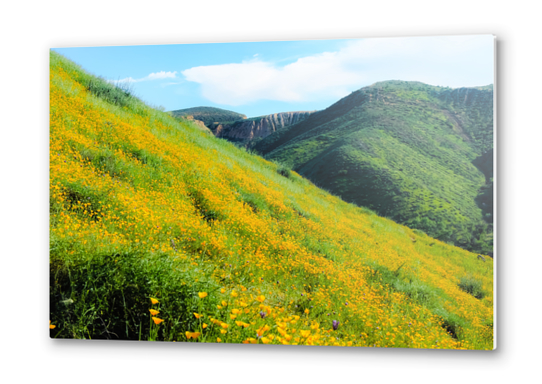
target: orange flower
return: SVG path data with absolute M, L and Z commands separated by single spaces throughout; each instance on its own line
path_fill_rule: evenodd
M 202 334 L 199 332 L 192 332 L 186 331 L 185 334 L 188 340 L 192 338 L 195 339 L 196 339 Z
M 309 337 L 311 332 L 310 330 L 300 330 L 301 335 L 305 338 Z
M 204 323 L 203 322 L 202 328 L 203 326 L 203 329 L 207 328 L 208 324 Z
M 165 320 L 156 317 L 152 317 L 152 321 L 153 320 L 155 324 L 159 325 L 160 323 L 164 321 Z
M 198 295 L 200 299 L 202 299 L 208 296 L 208 293 L 206 292 L 199 292 Z
M 152 304 L 156 304 L 160 302 L 156 299 L 152 297 L 150 297 L 151 302 Z
M 197 313 L 193 313 L 196 318 L 198 319 L 204 316 L 202 315 Z
M 158 310 L 150 309 L 149 308 L 149 312 L 150 312 L 152 316 L 155 316 L 159 314 L 159 311 Z
M 52 329 L 56 328 L 56 325 L 51 324 L 51 321 L 49 321 L 49 325 L 50 329 Z
M 261 302 L 265 301 L 265 297 L 262 295 L 260 295 L 256 297 L 256 300 L 260 302 Z
M 238 326 L 243 327 L 245 328 L 249 326 L 250 324 L 240 321 L 237 321 L 235 322 Z
M 257 331 L 257 335 L 260 337 L 262 336 L 264 332 L 268 331 L 271 328 L 267 325 L 264 325 L 264 326 L 258 329 Z

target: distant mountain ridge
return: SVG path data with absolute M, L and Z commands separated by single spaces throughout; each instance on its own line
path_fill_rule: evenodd
M 282 112 L 249 119 L 240 120 L 228 123 L 221 123 L 217 122 L 210 125 L 209 127 L 216 137 L 224 138 L 230 141 L 246 143 L 256 140 L 264 138 L 276 132 L 280 129 L 290 125 L 298 123 L 304 120 L 316 111 L 297 111 L 295 112 Z
M 280 130 L 254 144 L 253 149 L 270 159 L 283 163 L 319 185 L 349 202 L 368 207 L 398 222 L 423 231 L 439 239 L 479 252 L 492 253 L 492 180 L 485 178 L 492 173 L 493 125 L 493 87 L 458 88 L 438 87 L 417 82 L 388 81 L 377 83 L 354 92 L 324 110 L 312 114 L 303 121 Z M 478 168 L 483 159 L 483 171 Z
M 251 145 L 253 142 L 266 137 L 287 126 L 301 122 L 317 111 L 300 111 L 276 113 L 252 118 L 247 118 L 247 116 L 236 112 L 213 107 L 196 107 L 192 108 L 182 109 L 169 112 L 175 117 L 180 117 L 195 121 L 197 123 L 201 122 L 204 125 L 216 136 L 238 144 Z
M 247 119 L 247 116 L 236 112 L 231 111 L 213 107 L 195 107 L 189 108 L 176 110 L 168 112 L 175 117 L 183 117 L 192 116 L 196 120 L 202 121 L 209 128 L 213 122 L 226 122 Z

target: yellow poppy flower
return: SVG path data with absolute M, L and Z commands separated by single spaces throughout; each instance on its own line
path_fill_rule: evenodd
M 260 295 L 256 297 L 256 300 L 260 302 L 261 302 L 265 301 L 265 297 L 262 295 Z
M 150 299 L 152 304 L 156 304 L 160 302 L 156 299 L 152 297 Z
M 150 312 L 152 316 L 155 316 L 159 314 L 159 311 L 158 310 L 150 309 L 149 308 L 149 312 Z
M 199 298 L 203 299 L 204 298 L 208 296 L 208 293 L 206 292 L 199 292 L 198 294 Z
M 311 332 L 310 330 L 301 330 L 300 332 L 303 337 L 305 338 L 309 337 L 309 336 Z
M 219 338 L 217 338 L 217 342 L 219 343 L 223 341 Z
M 198 319 L 204 316 L 202 315 L 197 313 L 193 313 L 196 318 Z
M 262 336 L 264 332 L 268 331 L 271 328 L 267 325 L 264 325 L 264 326 L 258 329 L 257 332 L 258 336 Z
M 186 331 L 185 334 L 188 340 L 192 338 L 195 339 L 197 339 L 200 335 L 202 333 L 198 332 L 192 332 Z
M 203 326 L 203 329 L 207 328 L 208 324 L 204 323 L 203 322 L 202 328 Z
M 56 325 L 51 324 L 51 321 L 49 321 L 49 325 L 50 329 L 52 329 L 56 328 Z
M 165 320 L 156 317 L 152 317 L 152 319 L 154 322 L 154 323 L 158 325 L 159 324 Z

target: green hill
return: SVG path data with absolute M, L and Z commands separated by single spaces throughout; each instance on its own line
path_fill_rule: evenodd
M 191 108 L 176 110 L 170 112 L 174 117 L 193 116 L 194 119 L 201 121 L 209 128 L 216 122 L 232 122 L 245 119 L 248 117 L 245 115 L 241 114 L 231 111 L 213 107 L 194 107 Z
M 301 176 L 201 130 L 193 121 L 178 119 L 147 106 L 128 92 L 92 76 L 53 51 L 50 55 L 50 336 L 57 338 L 149 340 L 192 342 L 461 349 L 493 349 L 493 260 L 479 261 L 475 254 L 441 242 L 344 201 L 320 189 Z
M 454 89 L 430 86 L 419 82 L 387 81 L 360 89 L 321 112 L 315 113 L 301 123 L 288 127 L 258 142 L 253 148 L 269 159 L 281 162 L 322 187 L 350 202 L 373 209 L 380 214 L 413 228 L 421 230 L 436 238 L 477 252 L 492 253 L 492 196 L 491 181 L 484 176 L 484 172 L 492 172 L 493 124 L 493 86 Z M 472 163 L 485 154 L 484 169 L 480 170 Z

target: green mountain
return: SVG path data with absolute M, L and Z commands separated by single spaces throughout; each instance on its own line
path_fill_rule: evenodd
M 382 215 L 444 241 L 453 243 L 467 249 L 488 254 L 492 253 L 492 230 L 493 106 L 493 86 L 454 89 L 432 86 L 417 82 L 385 81 L 356 91 L 324 110 L 313 114 L 303 121 L 279 131 L 255 144 L 254 150 L 293 169 L 322 187 L 350 202 L 370 208 Z
M 195 107 L 193 108 L 189 108 L 172 111 L 169 113 L 175 117 L 184 117 L 191 116 L 195 119 L 203 122 L 207 127 L 211 127 L 212 124 L 216 122 L 231 122 L 246 119 L 248 116 L 231 111 L 213 107 Z

